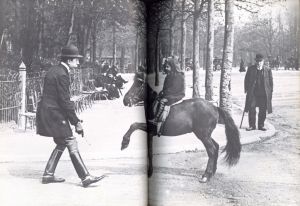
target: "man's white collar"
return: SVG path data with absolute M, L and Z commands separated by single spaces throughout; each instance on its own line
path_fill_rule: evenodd
M 65 66 L 68 72 L 69 74 L 70 72 L 70 68 L 65 62 L 61 62 L 62 65 Z

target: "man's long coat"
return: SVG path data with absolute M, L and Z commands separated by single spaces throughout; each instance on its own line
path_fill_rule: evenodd
M 75 109 L 74 104 L 70 99 L 70 80 L 67 68 L 61 64 L 51 68 L 47 73 L 44 79 L 44 83 L 43 94 L 41 100 L 38 104 L 36 120 L 37 128 L 37 133 L 43 136 L 56 137 L 64 138 L 73 136 L 70 124 L 75 125 L 78 123 L 79 119 L 75 113 Z
M 246 74 L 244 82 L 244 87 L 246 95 L 247 93 L 246 97 L 245 112 L 248 112 L 253 101 L 253 98 L 255 98 L 254 94 L 254 90 L 256 82 L 257 76 L 257 65 L 252 65 L 254 66 L 249 67 Z M 273 82 L 272 71 L 269 67 L 263 66 L 264 85 L 266 96 L 266 101 L 267 109 L 268 113 L 272 113 L 272 100 L 273 86 Z

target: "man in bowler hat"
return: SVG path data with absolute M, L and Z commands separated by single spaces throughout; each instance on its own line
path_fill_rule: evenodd
M 260 108 L 259 109 L 258 118 L 258 130 L 266 131 L 264 124 L 266 117 L 266 113 L 272 113 L 272 104 L 273 82 L 272 71 L 269 67 L 264 64 L 264 58 L 262 54 L 257 54 L 255 59 L 256 63 L 248 68 L 245 78 L 244 82 L 244 86 L 246 97 L 245 112 L 249 112 L 248 118 L 249 122 L 249 128 L 245 129 L 248 131 L 255 130 L 256 128 L 256 107 Z
M 61 60 L 60 64 L 51 68 L 47 73 L 44 79 L 43 93 L 37 109 L 36 124 L 37 122 L 37 134 L 48 137 L 52 137 L 56 145 L 48 161 L 42 179 L 43 184 L 63 182 L 66 180 L 65 179 L 54 176 L 55 169 L 63 152 L 67 148 L 74 167 L 78 175 L 82 182 L 83 187 L 86 187 L 93 183 L 97 182 L 103 178 L 103 176 L 97 177 L 90 175 L 80 155 L 76 139 L 73 135 L 70 124 L 75 126 L 76 133 L 83 135 L 83 128 L 79 119 L 76 114 L 74 104 L 70 99 L 70 92 L 69 88 L 70 84 L 70 77 L 69 79 L 70 68 L 78 68 L 79 62 L 79 58 L 82 58 L 76 46 L 72 45 L 69 45 L 62 48 L 60 59 Z

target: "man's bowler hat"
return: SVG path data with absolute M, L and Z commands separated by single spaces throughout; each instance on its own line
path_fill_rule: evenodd
M 265 57 L 261 54 L 256 54 L 255 60 L 258 61 L 262 61 L 264 58 Z
M 83 56 L 79 54 L 79 52 L 78 48 L 74 45 L 70 44 L 71 45 L 68 45 L 62 48 L 60 57 L 64 57 L 77 58 L 82 58 Z

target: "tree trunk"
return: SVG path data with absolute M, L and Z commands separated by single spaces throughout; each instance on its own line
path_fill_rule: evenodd
M 220 92 L 220 107 L 227 111 L 231 112 L 232 105 L 231 94 L 231 74 L 232 66 L 233 54 L 234 32 L 234 0 L 225 0 L 225 28 L 224 39 L 223 54 L 221 71 Z
M 21 34 L 24 23 L 24 21 L 22 21 L 21 10 L 22 10 L 21 1 L 22 0 L 17 0 L 14 2 L 15 6 L 14 5 L 15 12 L 15 16 L 14 16 L 16 20 L 15 28 L 16 28 L 12 34 L 12 43 L 13 53 L 17 55 L 22 55 L 21 39 Z
M 173 9 L 174 5 L 174 1 L 170 1 L 170 17 L 169 34 L 169 56 L 172 56 L 174 53 L 174 24 L 175 20 L 174 19 L 174 13 Z
M 125 59 L 125 46 L 122 46 L 121 49 L 120 65 L 120 70 L 123 74 L 124 73 Z
M 38 18 L 37 23 L 38 21 L 38 46 L 37 55 L 41 57 L 45 56 L 44 55 L 44 47 L 43 43 L 44 39 L 44 30 L 45 26 L 44 21 L 44 3 L 42 0 L 41 4 L 39 1 L 37 1 L 40 12 L 37 18 Z
M 298 69 L 297 67 L 296 69 L 300 70 L 300 11 L 299 13 L 300 9 L 300 3 L 298 3 L 299 7 L 298 9 L 298 13 L 296 14 L 297 16 L 297 22 L 298 20 L 297 27 L 297 43 L 298 47 L 297 45 L 297 49 L 298 63 L 297 61 L 298 65 Z
M 155 69 L 156 65 L 155 61 L 156 59 L 156 52 L 155 54 L 156 42 L 157 40 L 155 39 L 156 35 L 155 34 L 156 32 L 152 30 L 150 29 L 152 29 L 148 23 L 147 25 L 147 38 L 146 42 L 147 46 L 146 50 L 145 54 L 146 52 L 145 58 L 146 56 L 146 65 L 147 71 L 148 73 L 152 73 L 156 71 Z
M 186 14 L 184 13 L 185 9 L 185 1 L 187 0 L 183 0 L 182 3 L 182 8 L 181 25 L 181 36 L 180 57 L 181 60 L 180 65 L 182 71 L 186 70 L 185 69 L 185 64 L 186 48 L 186 19 Z
M 104 49 L 102 44 L 101 43 L 98 47 L 98 56 L 99 60 L 101 60 L 103 51 Z
M 38 38 L 36 32 L 35 22 L 36 18 L 36 13 L 34 12 L 34 8 L 35 6 L 34 1 L 28 0 L 26 0 L 24 4 L 23 11 L 25 11 L 23 14 L 23 20 L 25 23 L 23 28 L 23 32 L 20 38 L 21 40 L 22 49 L 23 53 L 23 60 L 25 64 L 26 64 L 28 68 L 26 69 L 31 69 L 30 65 L 31 66 L 35 49 L 37 47 L 37 43 L 36 39 Z
M 113 37 L 113 41 L 112 44 L 113 42 L 112 49 L 112 65 L 113 67 L 116 63 L 116 22 L 113 23 L 112 33 Z
M 92 35 L 92 46 L 91 50 L 92 56 L 91 54 L 92 60 L 92 62 L 95 63 L 96 61 L 96 56 L 97 52 L 95 51 L 97 51 L 96 46 L 96 36 L 97 28 L 97 24 L 94 20 L 93 22 Z
M 155 42 L 155 75 L 156 73 L 155 78 L 155 86 L 158 86 L 159 84 L 159 51 L 160 53 L 159 48 L 159 28 L 157 28 L 155 40 L 156 44 Z
M 83 50 L 84 48 L 83 56 L 86 57 L 87 52 L 90 51 L 90 44 L 88 43 L 90 43 L 89 39 L 90 41 L 91 25 L 92 24 L 87 24 L 89 25 L 85 25 L 84 28 L 84 39 Z M 90 57 L 91 59 L 91 56 Z
M 200 0 L 195 0 L 194 10 L 193 29 L 193 98 L 201 97 L 200 96 L 200 78 L 199 55 L 199 27 L 200 7 Z
M 136 40 L 135 49 L 134 58 L 134 62 L 132 66 L 133 66 L 135 72 L 136 71 L 138 70 L 139 54 L 139 34 L 137 30 L 136 35 Z
M 76 37 L 76 35 L 74 35 L 74 31 L 75 17 L 75 11 L 76 5 L 75 7 L 75 2 L 73 1 L 72 3 L 73 5 L 71 17 L 69 30 L 68 33 L 69 36 L 68 37 L 67 45 L 72 44 L 78 46 L 77 43 L 78 43 Z
M 5 28 L 5 10 L 6 6 L 5 8 L 6 1 L 2 0 L 0 2 L 0 8 L 3 8 L 1 9 L 0 10 L 0 34 L 2 35 Z
M 214 0 L 209 0 L 208 3 L 208 17 L 207 36 L 207 52 L 206 69 L 205 88 L 205 99 L 210 101 L 213 100 L 213 68 L 214 48 Z

